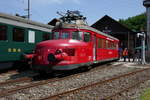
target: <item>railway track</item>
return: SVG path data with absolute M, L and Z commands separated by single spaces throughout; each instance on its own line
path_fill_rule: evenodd
M 9 71 L 4 71 L 0 72 L 0 76 L 10 75 L 15 74 L 19 73 L 18 72 L 17 70 L 11 70 Z
M 32 81 L 32 78 L 27 77 L 23 77 L 23 78 L 16 79 L 14 80 L 10 80 L 3 82 L 0 83 L 0 86 L 12 84 L 22 82 L 27 82 Z
M 19 73 L 17 70 L 12 70 L 8 71 L 4 71 L 0 72 L 0 82 L 3 82 L 9 80 L 11 76 L 15 75 Z
M 145 80 L 138 82 L 132 85 L 121 90 L 107 97 L 105 97 L 105 100 L 116 100 L 112 98 L 115 98 L 117 96 L 121 96 L 121 94 L 128 91 L 128 92 L 132 89 L 133 89 L 146 81 L 150 80 L 150 79 L 145 79 Z
M 122 75 L 116 76 L 112 78 L 102 81 L 98 82 L 88 85 L 78 88 L 73 89 L 68 91 L 63 92 L 58 94 L 52 95 L 48 97 L 43 98 L 40 100 L 59 100 L 57 99 L 67 100 L 65 99 L 69 100 L 68 94 L 69 96 L 70 94 L 70 98 L 76 100 L 76 99 L 72 97 L 73 95 L 82 94 L 82 92 L 90 88 L 92 89 L 94 87 L 98 87 L 96 86 L 101 87 L 103 85 L 107 85 L 112 82 L 116 81 L 120 81 L 118 80 L 127 78 L 132 77 L 134 77 L 132 76 L 137 75 L 145 72 L 149 73 L 150 72 L 150 68 L 146 68 L 142 69 L 128 73 Z M 99 94 L 102 96 L 98 98 L 96 99 L 105 100 L 113 100 L 112 98 L 117 95 L 119 95 L 123 92 L 135 87 L 136 86 L 142 83 L 142 82 L 146 82 L 145 81 L 150 79 L 149 76 L 150 75 L 144 75 L 142 76 L 138 76 L 140 77 L 144 77 L 144 79 L 140 78 L 142 79 L 137 79 L 138 81 L 133 84 L 126 87 L 126 85 L 124 85 L 125 87 L 120 89 L 116 92 L 112 91 L 114 92 L 109 94 L 109 95 L 103 96 L 101 95 L 103 94 Z M 84 95 L 86 94 L 85 92 Z M 77 95 L 80 96 L 82 95 Z M 115 88 L 114 86 L 113 88 Z M 103 91 L 102 89 L 101 91 Z
M 5 85 L 9 83 L 9 84 L 12 83 L 26 82 L 30 82 L 30 84 L 22 86 L 17 86 L 17 89 L 16 87 L 14 88 L 8 89 L 4 91 L 0 91 L 0 98 L 7 96 L 11 94 L 13 94 L 21 90 L 27 89 L 35 87 L 42 85 L 44 85 L 50 83 L 59 81 L 66 80 L 73 77 L 76 77 L 83 74 L 87 73 L 89 72 L 83 72 L 85 73 L 80 73 L 73 75 L 65 77 L 59 78 L 55 78 L 41 81 L 37 82 L 31 82 L 32 81 L 32 79 L 30 78 L 24 78 L 16 80 L 9 81 L 5 83 L 4 81 L 4 83 L 0 83 L 1 84 Z M 113 68 L 114 67 L 118 67 L 122 65 L 123 64 L 114 65 L 110 64 L 107 64 L 100 66 L 99 70 L 100 69 L 104 69 L 108 67 L 109 66 Z M 99 68 L 97 67 L 91 70 L 93 71 L 93 72 L 97 70 Z

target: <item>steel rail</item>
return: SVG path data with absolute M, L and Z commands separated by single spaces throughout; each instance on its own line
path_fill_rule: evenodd
M 104 97 L 104 99 L 102 100 L 110 100 L 114 97 L 121 94 L 122 93 L 134 88 L 144 82 L 149 80 L 150 79 L 145 79 L 145 80 L 138 82 L 135 84 L 131 86 L 121 90 L 118 92 L 111 95 L 112 96 Z
M 145 68 L 141 70 L 139 70 L 125 74 L 114 77 L 103 81 L 98 82 L 88 85 L 78 88 L 74 89 L 64 92 L 54 95 L 40 99 L 41 100 L 45 100 L 56 99 L 60 96 L 69 94 L 80 91 L 80 90 L 84 90 L 88 88 L 89 88 L 99 85 L 105 84 L 113 81 L 121 78 L 136 74 L 142 72 L 149 70 L 150 70 L 150 68 Z
M 26 89 L 30 88 L 35 87 L 46 84 L 53 82 L 59 81 L 67 79 L 78 76 L 89 72 L 84 72 L 86 73 L 80 73 L 73 75 L 62 78 L 57 78 L 45 80 L 35 83 L 33 83 L 23 86 L 19 86 L 16 88 L 9 89 L 4 91 L 0 92 L 0 98 L 5 97 L 3 96 L 7 96 L 16 92 L 20 90 Z M 100 66 L 101 68 L 100 69 L 106 68 L 109 66 L 104 65 L 102 66 L 104 67 Z M 120 64 L 111 66 L 112 67 L 117 67 L 123 64 Z
M 3 76 L 7 74 L 18 73 L 18 71 L 16 70 L 13 70 L 9 71 L 6 72 L 4 71 L 5 72 L 0 72 L 0 76 Z
M 9 89 L 4 91 L 0 92 L 0 98 L 5 97 L 3 96 L 7 96 L 11 94 L 20 90 L 27 89 L 27 88 L 36 87 L 37 86 L 46 84 L 50 82 L 58 81 L 58 79 L 52 79 L 54 80 L 50 79 L 48 80 L 44 81 L 46 80 L 36 83 L 32 83 L 24 86 L 19 86 L 16 88 Z
M 8 80 L 4 82 L 2 82 L 1 81 L 0 86 L 5 85 L 13 84 L 16 83 L 21 82 L 25 82 L 32 81 L 32 78 L 24 77 L 23 78 L 19 78 L 14 80 Z

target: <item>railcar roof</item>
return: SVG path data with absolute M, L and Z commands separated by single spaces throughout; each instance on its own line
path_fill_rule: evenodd
M 53 27 L 53 26 L 45 24 L 44 24 L 37 22 L 26 19 L 16 16 L 13 16 L 8 14 L 0 13 L 0 18 L 6 19 L 14 21 L 23 23 L 31 25 L 40 27 L 50 29 L 54 28 Z M 0 20 L 1 23 L 3 21 L 1 20 Z
M 74 24 L 70 24 L 62 23 L 64 24 L 61 23 L 60 25 L 55 27 L 56 28 L 61 28 L 59 27 L 64 28 L 71 28 L 84 29 L 90 30 L 99 34 L 101 34 L 115 40 L 119 40 L 118 41 L 120 40 L 114 37 L 104 33 L 89 26 L 82 24 L 84 25 L 80 24 L 81 25 Z

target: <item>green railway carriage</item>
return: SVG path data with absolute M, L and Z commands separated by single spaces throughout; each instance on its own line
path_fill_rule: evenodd
M 53 27 L 49 25 L 43 24 L 25 19 L 20 17 L 14 16 L 13 16 L 6 14 L 0 13 L 0 69 L 1 69 L 13 66 L 14 64 L 19 63 L 24 61 L 24 59 L 23 55 L 29 53 L 33 52 L 33 50 L 35 46 L 36 43 L 46 40 L 51 39 L 51 30 Z

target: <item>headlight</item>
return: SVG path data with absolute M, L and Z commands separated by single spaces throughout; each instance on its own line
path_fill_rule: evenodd
M 56 55 L 62 53 L 64 51 L 61 49 L 57 49 L 55 53 Z

